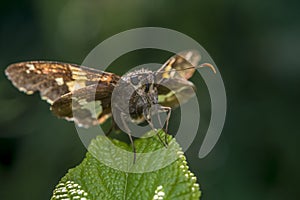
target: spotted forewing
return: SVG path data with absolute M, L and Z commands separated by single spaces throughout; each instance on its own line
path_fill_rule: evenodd
M 35 92 L 39 92 L 42 98 L 51 104 L 51 110 L 56 116 L 70 120 L 81 126 L 87 127 L 100 124 L 106 121 L 111 115 L 111 98 L 113 90 L 121 77 L 113 73 L 106 72 L 74 64 L 48 61 L 30 61 L 11 64 L 5 71 L 8 78 L 13 84 L 17 88 L 21 91 L 27 94 L 31 94 Z M 185 102 L 194 95 L 194 85 L 188 80 L 194 73 L 196 69 L 192 67 L 197 65 L 201 57 L 197 51 L 184 51 L 170 58 L 155 74 L 159 83 L 157 86 L 159 103 L 164 106 L 175 107 L 179 105 L 179 102 Z

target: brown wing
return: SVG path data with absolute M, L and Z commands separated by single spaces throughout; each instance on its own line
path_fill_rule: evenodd
M 93 69 L 72 64 L 48 61 L 31 61 L 29 62 L 22 62 L 13 64 L 8 67 L 5 72 L 8 78 L 12 81 L 13 85 L 19 89 L 19 90 L 29 94 L 39 91 L 41 95 L 42 99 L 47 100 L 51 104 L 57 99 L 63 95 L 73 91 L 77 89 L 85 87 L 99 82 L 108 84 L 115 84 L 119 78 L 117 75 Z
M 51 109 L 54 114 L 59 117 L 64 118 L 68 120 L 74 121 L 79 126 L 87 127 L 103 123 L 107 118 L 111 116 L 111 97 L 114 87 L 113 85 L 99 84 L 94 84 L 96 85 L 91 85 L 74 91 L 64 95 L 59 98 L 52 104 Z
M 195 89 L 196 89 L 193 83 L 184 79 L 175 78 L 173 79 L 164 79 L 158 87 L 158 101 L 161 105 L 174 108 L 180 105 L 181 104 L 186 103 L 189 99 L 195 95 Z
M 165 64 L 157 71 L 157 75 L 159 79 L 162 78 L 181 78 L 188 79 L 193 76 L 194 72 L 195 72 L 195 68 L 192 68 L 197 66 L 201 58 L 201 55 L 197 52 L 199 51 L 192 50 L 190 51 L 184 51 L 177 54 L 173 56 L 165 62 Z
M 192 51 L 185 51 L 173 56 L 156 72 L 157 76 L 156 76 L 159 83 L 158 90 L 158 95 L 159 103 L 164 106 L 173 107 L 177 107 L 179 104 L 179 102 L 183 103 L 187 101 L 195 95 L 195 88 L 192 82 L 188 81 L 189 78 L 192 77 L 195 71 L 195 68 L 198 64 L 201 58 L 200 54 L 196 51 L 190 50 Z

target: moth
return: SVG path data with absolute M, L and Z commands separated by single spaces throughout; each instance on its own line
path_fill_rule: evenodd
M 146 121 L 150 126 L 154 126 L 151 121 L 153 114 L 153 107 L 159 112 L 167 112 L 167 118 L 163 128 L 167 130 L 169 120 L 172 108 L 179 106 L 179 102 L 187 102 L 194 94 L 194 84 L 189 81 L 198 67 L 209 67 L 216 73 L 215 68 L 209 63 L 198 64 L 201 58 L 200 54 L 197 51 L 191 50 L 189 51 L 184 51 L 171 57 L 157 71 L 152 71 L 148 69 L 139 69 L 121 76 L 111 73 L 73 64 L 49 61 L 36 61 L 22 62 L 9 65 L 5 72 L 8 78 L 16 88 L 27 94 L 40 93 L 42 99 L 47 101 L 51 105 L 50 109 L 56 116 L 67 120 L 74 121 L 78 126 L 87 127 L 98 125 L 103 123 L 114 114 L 114 118 L 119 120 L 123 126 L 132 142 L 130 131 L 126 123 L 130 121 L 138 124 Z M 116 100 L 112 101 L 113 91 L 115 91 Z

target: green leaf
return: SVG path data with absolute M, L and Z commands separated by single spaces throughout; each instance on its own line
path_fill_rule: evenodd
M 194 174 L 189 171 L 185 157 L 178 144 L 170 135 L 167 135 L 168 147 L 164 147 L 162 141 L 164 141 L 165 133 L 160 131 L 156 136 L 137 139 L 134 143 L 137 151 L 136 160 L 133 159 L 132 147 L 125 143 L 112 139 L 108 139 L 104 136 L 99 136 L 91 142 L 88 153 L 82 163 L 68 172 L 56 187 L 53 193 L 52 200 L 63 199 L 106 199 L 121 200 L 144 199 L 148 200 L 155 199 L 168 199 L 172 200 L 179 199 L 200 199 L 200 194 L 199 185 L 196 181 Z M 154 132 L 150 132 L 145 136 L 151 136 Z M 151 154 L 158 151 L 158 154 Z M 114 144 L 109 147 L 109 143 Z

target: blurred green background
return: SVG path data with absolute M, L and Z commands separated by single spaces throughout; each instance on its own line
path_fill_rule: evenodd
M 203 193 L 202 200 L 260 200 L 299 199 L 300 175 L 299 143 L 300 137 L 298 126 L 299 122 L 300 44 L 300 2 L 295 0 L 287 0 L 261 1 L 257 0 L 231 1 L 212 0 L 208 1 L 181 1 L 177 0 L 153 1 L 137 1 L 55 0 L 49 1 L 43 0 L 13 1 L 1 0 L 0 55 L 0 193 L 0 199 L 25 199 L 32 200 L 49 199 L 55 186 L 68 169 L 80 163 L 86 151 L 79 139 L 73 124 L 56 118 L 49 111 L 49 105 L 40 99 L 38 94 L 28 96 L 16 90 L 4 75 L 5 68 L 10 63 L 27 60 L 56 60 L 80 64 L 88 53 L 100 42 L 113 35 L 132 28 L 151 26 L 170 28 L 186 34 L 199 42 L 210 54 L 218 66 L 224 80 L 228 98 L 228 112 L 225 126 L 220 139 L 213 151 L 204 159 L 198 159 L 198 152 L 209 117 L 205 101 L 201 104 L 205 113 L 199 136 L 186 153 L 190 168 L 197 176 Z M 151 62 L 162 62 L 169 57 L 161 53 L 158 57 L 151 51 L 148 56 L 137 53 L 115 62 L 115 69 L 125 73 L 126 67 L 118 69 L 119 65 L 126 66 Z M 199 89 L 197 94 L 205 96 L 205 90 Z

